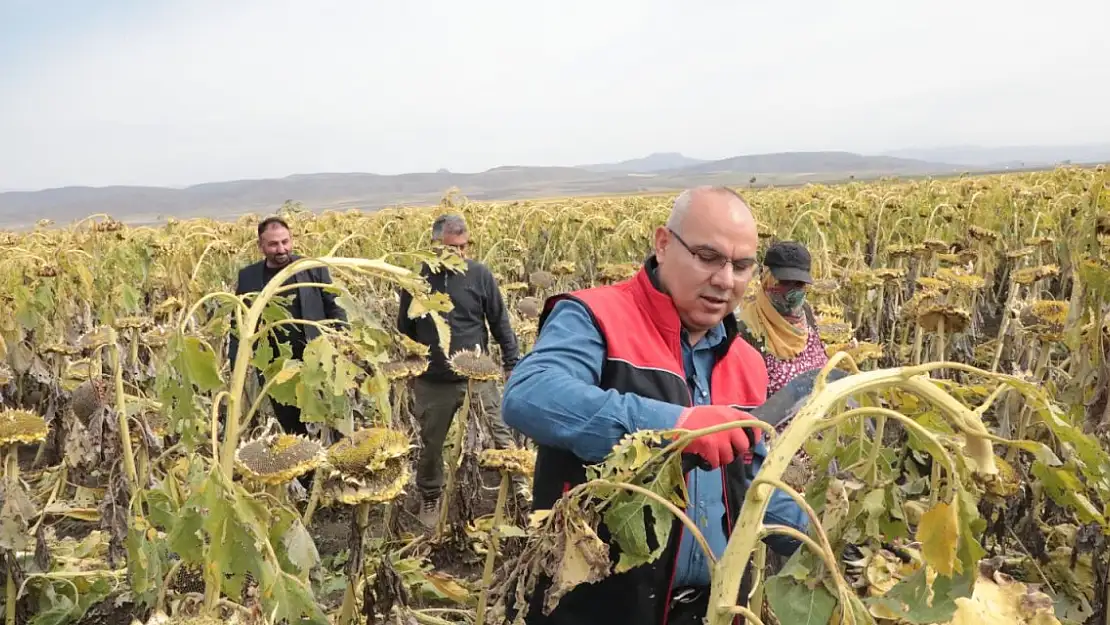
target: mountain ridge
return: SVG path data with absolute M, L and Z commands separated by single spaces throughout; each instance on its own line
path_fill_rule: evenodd
M 677 152 L 657 152 L 637 159 L 583 166 L 546 166 L 504 165 L 469 174 L 445 170 L 391 174 L 360 172 L 323 172 L 279 177 L 208 182 L 182 187 L 112 185 L 108 186 L 71 186 L 33 191 L 0 192 L 0 227 L 25 227 L 44 217 L 62 223 L 103 212 L 132 223 L 157 223 L 170 216 L 231 218 L 250 212 L 271 212 L 290 199 L 314 210 L 358 208 L 370 211 L 390 206 L 436 204 L 447 189 L 456 188 L 472 200 L 515 200 L 538 197 L 664 192 L 699 184 L 724 184 L 735 186 L 762 184 L 785 185 L 893 176 L 952 175 L 985 167 L 884 154 L 870 155 L 844 151 L 801 151 L 743 155 L 717 160 L 696 159 Z

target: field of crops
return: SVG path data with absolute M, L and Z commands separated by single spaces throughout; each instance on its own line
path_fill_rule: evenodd
M 668 212 L 670 196 L 476 204 L 449 193 L 440 208 L 316 214 L 286 206 L 300 260 L 291 271 L 327 263 L 351 323 L 341 332 L 324 325 L 299 362 L 257 340 L 282 323 L 280 277 L 246 303 L 233 295 L 237 269 L 258 259 L 253 215 L 232 223 L 199 219 L 134 229 L 101 214 L 63 228 L 44 222 L 31 232 L 2 234 L 0 442 L 5 448 L 0 535 L 6 623 L 72 623 L 503 623 L 540 573 L 555 577 L 548 600 L 612 571 L 595 526 L 622 508 L 645 505 L 666 522 L 619 531 L 620 568 L 653 559 L 647 534 L 667 531 L 671 511 L 684 508 L 672 477 L 681 441 L 660 446 L 657 432 L 631 437 L 549 513 L 530 516 L 506 496 L 511 475 L 531 472 L 532 452 L 482 452 L 487 430 L 469 407 L 449 440 L 449 506 L 434 533 L 417 530 L 411 467 L 417 449 L 407 385 L 425 366 L 426 349 L 396 334 L 397 288 L 415 292 L 414 310 L 436 316 L 451 305 L 428 291 L 415 272 L 421 262 L 458 262 L 432 255 L 430 223 L 444 208 L 464 213 L 471 227 L 471 255 L 489 264 L 498 277 L 525 352 L 535 338 L 538 302 L 557 291 L 623 279 L 634 273 Z M 722 625 L 741 613 L 752 623 L 1110 624 L 1110 274 L 1110 176 L 1100 168 L 1063 168 L 1042 173 L 749 190 L 763 245 L 778 238 L 807 243 L 820 279 L 810 294 L 834 366 L 854 374 L 818 385 L 809 402 L 770 446 L 775 450 L 752 485 L 728 549 L 715 567 L 709 624 Z M 760 524 L 771 488 L 794 493 L 814 520 L 801 548 L 788 562 L 773 562 L 758 537 L 788 529 Z M 298 403 L 321 437 L 297 438 L 274 434 L 267 395 Z M 459 357 L 455 364 L 475 381 L 500 370 L 486 358 Z M 746 563 L 760 573 L 747 608 L 733 608 Z M 224 352 L 232 318 L 250 335 L 229 359 Z M 251 373 L 252 362 L 266 371 L 262 388 Z M 296 478 L 314 475 L 307 493 Z M 808 465 L 793 459 L 804 448 Z

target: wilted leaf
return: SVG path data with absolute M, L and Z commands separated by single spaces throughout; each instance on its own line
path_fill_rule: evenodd
M 959 526 L 957 508 L 945 502 L 939 502 L 923 515 L 916 533 L 916 540 L 922 543 L 922 552 L 927 562 L 941 575 L 950 577 L 955 570 L 959 533 Z
M 551 559 L 543 564 L 552 582 L 545 599 L 545 612 L 550 612 L 565 594 L 580 584 L 593 583 L 605 578 L 609 574 L 610 562 L 608 547 L 581 518 L 567 518 L 564 529 L 559 535 L 558 542 Z

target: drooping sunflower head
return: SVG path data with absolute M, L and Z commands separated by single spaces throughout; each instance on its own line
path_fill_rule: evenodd
M 531 297 L 523 297 L 517 304 L 517 309 L 524 318 L 529 319 L 538 319 L 542 311 L 542 302 L 539 298 Z
M 1059 267 L 1056 265 L 1042 265 L 1042 266 L 1022 268 L 1013 272 L 1011 276 L 1014 282 L 1021 285 L 1029 285 L 1042 279 L 1053 277 L 1059 274 Z
M 534 473 L 536 456 L 535 452 L 527 449 L 486 449 L 480 455 L 479 459 L 480 467 L 506 471 L 519 475 L 530 476 Z
M 902 279 L 906 273 L 905 269 L 901 268 L 878 268 L 872 271 L 874 277 L 886 283 L 893 282 Z
M 943 322 L 943 329 L 946 334 L 959 333 L 965 331 L 970 324 L 971 316 L 966 310 L 948 305 L 933 305 L 922 308 L 918 313 L 917 318 L 918 324 L 925 330 L 929 332 L 938 332 Z
M 330 501 L 338 501 L 348 505 L 354 505 L 362 503 L 391 501 L 402 492 L 409 477 L 408 454 L 412 446 L 404 433 L 385 428 L 364 428 L 331 446 L 327 452 L 327 460 L 330 471 L 324 483 L 325 498 Z
M 105 346 L 112 342 L 113 338 L 113 331 L 111 327 L 107 326 L 99 326 L 82 336 L 79 341 L 80 346 L 85 349 L 96 349 L 100 347 Z
M 812 292 L 818 295 L 830 295 L 836 292 L 839 288 L 839 282 L 834 279 L 820 279 L 814 281 L 810 288 Z
M 236 462 L 241 472 L 249 478 L 268 485 L 275 485 L 288 482 L 319 467 L 325 460 L 324 450 L 320 443 L 302 436 L 286 434 L 273 434 L 244 443 L 236 452 Z
M 998 232 L 975 225 L 970 225 L 968 228 L 968 233 L 969 237 L 975 240 L 987 243 L 994 243 L 1000 240 L 1001 236 Z
M 523 282 L 508 282 L 506 283 L 502 283 L 501 290 L 506 293 L 522 292 L 528 290 L 529 287 L 527 283 Z
M 908 257 L 913 254 L 913 249 L 910 245 L 893 244 L 886 247 L 886 251 L 891 259 L 904 258 Z
M 871 342 L 860 342 L 849 346 L 847 350 L 857 364 L 861 364 L 866 361 L 880 359 L 884 354 L 882 346 Z
M 972 291 L 980 289 L 984 287 L 986 283 L 983 277 L 972 273 L 968 273 L 951 268 L 944 268 L 937 271 L 936 277 L 952 286 L 965 291 Z
M 1055 243 L 1055 238 L 1051 236 L 1033 236 L 1025 239 L 1024 244 L 1031 247 L 1048 247 Z
M 45 439 L 49 429 L 43 417 L 33 412 L 19 409 L 6 409 L 0 412 L 0 445 L 7 445 L 19 443 L 32 443 L 41 441 Z
M 99 410 L 112 404 L 115 399 L 114 388 L 106 379 L 98 377 L 80 383 L 71 393 L 70 404 L 75 415 L 81 422 L 86 422 Z
M 479 381 L 496 380 L 501 377 L 501 369 L 489 355 L 483 353 L 478 348 L 472 350 L 461 350 L 452 355 L 449 361 L 450 368 L 457 374 L 472 380 Z
M 925 239 L 922 243 L 927 250 L 934 253 L 945 252 L 950 248 L 950 244 L 940 239 Z
M 409 356 L 403 361 L 408 369 L 410 376 L 417 377 L 423 374 L 427 370 L 429 363 L 428 358 L 421 356 Z
M 1004 257 L 1010 260 L 1015 260 L 1027 257 L 1037 252 L 1035 248 L 1026 246 L 1008 251 L 1004 253 Z
M 161 326 L 157 326 L 143 333 L 141 338 L 143 343 L 149 347 L 154 348 L 163 347 L 167 345 L 172 334 L 173 330 L 167 327 Z
M 916 284 L 924 291 L 940 294 L 948 291 L 950 287 L 950 284 L 941 279 L 929 276 L 921 276 L 916 279 Z
M 841 319 L 833 318 L 818 318 L 818 329 L 821 340 L 826 343 L 848 343 L 852 338 L 854 333 L 851 325 Z
M 390 361 L 378 365 L 378 369 L 383 376 L 388 380 L 392 382 L 409 378 L 412 374 L 407 362 L 403 361 Z
M 576 264 L 572 261 L 558 261 L 552 267 L 552 274 L 559 276 L 565 276 L 574 274 L 576 270 Z
M 387 428 L 371 427 L 357 430 L 328 448 L 327 459 L 329 465 L 343 473 L 356 476 L 372 472 L 382 467 L 390 460 L 406 457 L 411 448 L 410 440 L 401 432 Z
M 1047 300 L 1034 300 L 1023 308 L 1019 317 L 1021 324 L 1028 330 L 1036 334 L 1041 340 L 1052 341 L 1062 340 L 1068 315 L 1070 310 L 1070 305 L 1069 301 Z
M 81 349 L 77 347 L 63 343 L 51 343 L 44 346 L 42 350 L 44 354 L 56 355 L 72 357 L 81 353 Z
M 399 341 L 403 351 L 406 355 L 427 357 L 430 353 L 430 346 L 418 342 L 405 335 L 401 335 Z
M 604 283 L 610 283 L 619 282 L 630 278 L 635 275 L 639 268 L 635 263 L 610 263 L 599 266 L 599 280 Z
M 542 270 L 533 271 L 529 276 L 529 283 L 534 287 L 538 289 L 548 289 L 554 287 L 556 283 L 556 276 L 549 272 Z
M 147 328 L 153 325 L 154 321 L 152 318 L 145 316 L 124 316 L 115 320 L 114 327 L 119 330 L 139 330 Z

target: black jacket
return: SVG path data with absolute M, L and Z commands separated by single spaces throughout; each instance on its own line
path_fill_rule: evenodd
M 453 309 L 445 315 L 451 334 L 450 353 L 478 347 L 487 354 L 490 332 L 500 345 L 503 367 L 508 373 L 519 360 L 519 351 L 516 337 L 510 323 L 508 312 L 494 276 L 484 264 L 466 258 L 466 271 L 459 273 L 445 268 L 433 273 L 425 263 L 420 274 L 428 281 L 432 292 L 447 293 L 453 304 Z M 439 345 L 438 333 L 432 320 L 426 316 L 414 319 L 407 317 L 413 296 L 403 289 L 400 293 L 400 308 L 397 321 L 398 330 L 414 340 L 430 347 L 429 367 L 421 378 L 432 381 L 455 382 L 466 379 L 450 370 L 447 359 Z
M 294 292 L 285 292 L 280 295 L 286 296 L 293 294 L 296 299 L 294 310 L 299 307 L 301 320 L 320 321 L 329 319 L 347 322 L 346 312 L 336 302 L 336 295 L 318 287 L 300 287 Z M 239 295 L 261 291 L 265 286 L 265 261 L 262 260 L 241 269 L 238 275 L 235 294 Z M 298 272 L 291 277 L 287 283 L 333 283 L 326 266 Z M 238 350 L 239 338 L 233 330 L 229 339 L 228 357 L 233 362 Z M 314 326 L 297 326 L 303 333 L 303 339 L 305 343 L 317 337 L 320 333 Z M 293 261 L 302 257 L 296 255 L 290 255 Z M 304 349 L 302 344 L 294 348 Z

